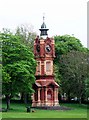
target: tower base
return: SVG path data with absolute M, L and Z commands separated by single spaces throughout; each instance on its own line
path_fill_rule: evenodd
M 55 106 L 59 106 L 59 102 L 57 101 L 53 102 L 55 101 L 47 101 L 42 103 L 40 102 L 32 102 L 32 107 L 41 107 L 50 106 L 48 107 Z

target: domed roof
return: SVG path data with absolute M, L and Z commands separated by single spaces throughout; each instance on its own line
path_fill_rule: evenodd
M 43 25 L 42 23 L 41 28 L 46 28 L 46 25 L 43 21 Z
M 38 29 L 41 31 L 40 36 L 47 36 L 48 35 L 47 32 L 49 29 L 46 28 L 46 25 L 44 21 L 44 15 L 43 18 L 43 22 L 41 26 L 41 29 Z

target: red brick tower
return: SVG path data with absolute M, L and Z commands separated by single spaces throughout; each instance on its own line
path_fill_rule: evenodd
M 35 58 L 37 62 L 36 75 L 35 73 L 36 80 L 35 85 L 34 83 L 33 87 L 35 91 L 34 95 L 33 93 L 33 98 L 32 105 L 33 107 L 40 106 L 58 106 L 58 89 L 59 85 L 54 81 L 53 64 L 53 61 L 55 57 L 54 39 L 52 38 L 46 37 L 48 36 L 47 34 L 48 28 L 47 30 L 44 20 L 44 16 L 43 19 L 43 24 L 41 26 L 40 32 L 41 30 L 40 38 L 38 37 L 35 39 L 34 44 L 34 52 Z

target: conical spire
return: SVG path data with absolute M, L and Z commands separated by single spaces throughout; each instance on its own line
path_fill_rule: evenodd
M 41 29 L 38 29 L 41 31 L 40 36 L 47 36 L 48 35 L 47 32 L 49 29 L 46 28 L 46 23 L 45 25 L 44 19 L 45 17 L 43 15 L 43 22 L 41 26 Z

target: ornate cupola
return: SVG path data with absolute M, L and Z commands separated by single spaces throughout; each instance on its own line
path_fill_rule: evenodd
M 38 29 L 41 31 L 40 36 L 44 38 L 48 36 L 47 31 L 50 30 L 46 28 L 46 23 L 45 25 L 44 19 L 45 17 L 43 15 L 43 22 L 41 26 L 41 29 Z

